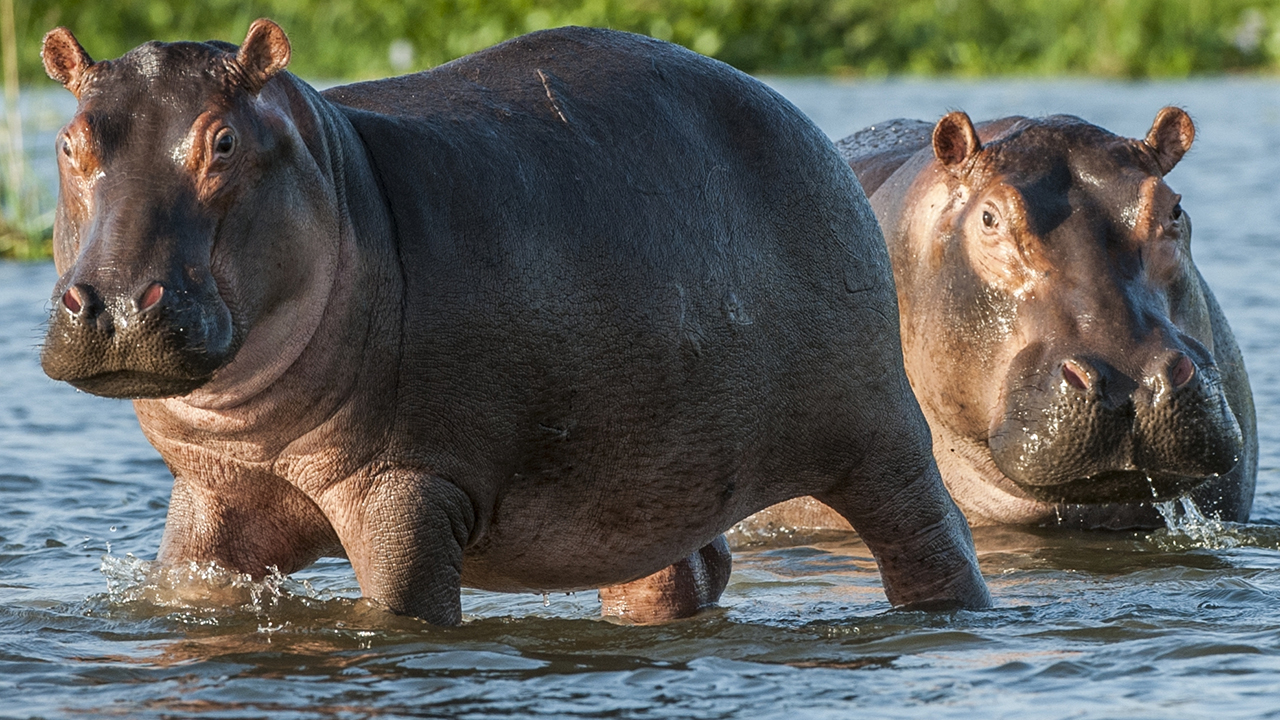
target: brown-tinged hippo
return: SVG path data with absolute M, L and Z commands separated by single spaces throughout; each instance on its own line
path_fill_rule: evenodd
M 209 560 L 258 576 L 273 566 L 290 573 L 327 554 L 349 557 L 365 597 L 436 623 L 460 622 L 460 585 L 502 591 L 605 590 L 606 610 L 644 620 L 678 616 L 718 597 L 729 572 L 722 532 L 753 512 L 791 497 L 814 494 L 844 514 L 874 550 L 893 604 L 984 606 L 989 603 L 964 520 L 939 480 L 926 425 L 903 372 L 890 267 L 878 227 L 855 177 L 827 140 L 801 113 L 766 87 L 729 67 L 669 44 L 607 30 L 568 28 L 530 34 L 427 72 L 317 92 L 284 70 L 290 50 L 281 28 L 260 19 L 239 48 L 221 43 L 148 43 L 113 61 L 93 63 L 67 29 L 52 30 L 43 44 L 46 70 L 79 97 L 78 112 L 57 138 L 61 185 L 54 240 L 59 279 L 42 361 L 48 375 L 99 395 L 133 398 L 143 430 L 174 472 L 175 484 L 158 562 Z
M 868 128 L 836 144 L 861 181 L 883 228 L 897 283 L 906 371 L 933 431 L 934 451 L 945 482 L 971 524 L 1060 522 L 1093 527 L 1152 527 L 1163 523 L 1151 502 L 1190 493 L 1200 508 L 1228 520 L 1245 521 L 1251 508 L 1257 465 L 1257 437 L 1251 391 L 1239 350 L 1216 300 L 1191 260 L 1191 222 L 1165 178 L 1192 144 L 1195 126 L 1185 112 L 1171 106 L 1160 111 L 1144 140 L 1123 138 L 1075 117 L 1007 118 L 974 126 L 966 114 L 954 111 L 935 124 L 903 119 Z M 797 502 L 754 521 L 821 526 L 840 520 L 793 517 L 798 510 L 814 513 L 814 504 Z

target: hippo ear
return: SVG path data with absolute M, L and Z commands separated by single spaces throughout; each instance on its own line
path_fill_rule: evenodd
M 245 38 L 236 55 L 236 60 L 243 70 L 248 91 L 255 94 L 277 73 L 285 68 L 290 60 L 291 50 L 288 40 L 283 30 L 269 19 L 261 18 L 252 23 Z
M 939 120 L 934 129 L 932 139 L 935 156 L 947 168 L 957 168 L 981 149 L 981 144 L 975 129 L 968 115 L 960 110 L 950 113 Z
M 86 70 L 93 65 L 93 61 L 78 42 L 70 30 L 64 27 L 56 27 L 44 36 L 41 52 L 42 61 L 49 77 L 61 84 L 78 97 L 80 84 Z
M 1195 131 L 1193 120 L 1180 108 L 1169 106 L 1159 111 L 1149 132 L 1143 142 L 1154 151 L 1162 176 L 1171 171 L 1191 146 L 1194 139 Z

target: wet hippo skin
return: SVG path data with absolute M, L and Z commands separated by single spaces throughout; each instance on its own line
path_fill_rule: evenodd
M 933 432 L 935 456 L 949 490 L 972 524 L 1053 523 L 1112 528 L 1151 527 L 1163 524 L 1151 502 L 1189 494 L 1202 510 L 1226 520 L 1247 521 L 1254 491 L 1258 448 L 1252 395 L 1239 349 L 1218 304 L 1192 261 L 1191 221 L 1165 177 L 1191 146 L 1195 126 L 1183 110 L 1161 109 L 1145 139 L 1125 139 L 1075 117 L 1005 118 L 974 126 L 966 114 L 955 111 L 934 124 L 900 119 L 863 130 L 836 145 L 859 176 L 883 229 L 896 276 L 906 370 Z M 810 500 L 799 500 L 751 520 L 753 525 L 840 526 L 841 519 Z
M 219 43 L 147 43 L 116 60 L 95 63 L 64 28 L 45 37 L 45 69 L 79 97 L 77 113 L 58 138 L 61 185 L 54 240 L 59 279 L 41 362 L 49 375 L 96 394 L 132 398 L 143 429 L 176 478 L 158 562 L 209 560 L 258 576 L 275 566 L 287 574 L 329 554 L 349 557 L 364 595 L 396 611 L 444 624 L 460 622 L 460 586 L 526 593 L 603 587 L 606 611 L 645 622 L 682 616 L 716 599 L 727 581 L 729 556 L 719 535 L 746 515 L 794 496 L 819 496 L 857 527 L 880 562 L 887 596 L 895 604 L 987 606 L 966 523 L 940 483 L 925 423 L 903 371 L 890 267 L 878 226 L 852 172 L 819 131 L 785 100 L 740 72 L 669 44 L 606 30 L 567 28 L 525 36 L 424 73 L 317 92 L 284 70 L 291 50 L 280 27 L 258 20 L 240 47 Z

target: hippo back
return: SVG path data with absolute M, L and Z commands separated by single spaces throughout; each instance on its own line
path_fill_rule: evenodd
M 918 152 L 930 145 L 934 124 L 912 119 L 894 119 L 870 126 L 836 142 L 836 148 L 856 173 L 865 193 L 870 196 L 895 172 Z

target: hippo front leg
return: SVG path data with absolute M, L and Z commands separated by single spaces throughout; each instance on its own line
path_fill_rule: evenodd
M 952 607 L 985 608 L 991 605 L 990 594 L 980 573 L 968 524 L 944 487 L 937 468 L 926 450 L 912 462 L 900 455 L 867 466 L 868 473 L 831 492 L 815 496 L 846 518 L 875 556 L 880 569 L 886 595 L 893 605 L 927 609 Z
M 225 568 L 260 579 L 273 570 L 287 574 L 300 570 L 322 556 L 336 554 L 340 549 L 339 540 L 319 507 L 296 488 L 272 474 L 254 468 L 221 464 L 202 456 L 202 474 L 176 469 L 167 519 L 157 558 L 159 567 L 169 567 L 188 562 L 213 562 Z
M 651 575 L 626 583 L 599 589 L 603 615 L 620 618 L 639 624 L 659 623 L 692 616 L 717 601 L 728 583 L 732 565 L 732 557 L 725 537 L 721 535 L 704 547 L 680 561 Z
M 451 483 L 432 476 L 399 471 L 392 471 L 348 480 L 328 492 L 322 505 L 330 518 L 353 567 L 364 597 L 383 605 L 395 613 L 415 616 L 437 625 L 458 625 L 461 621 L 461 580 L 463 553 L 474 523 L 474 509 L 467 495 Z

